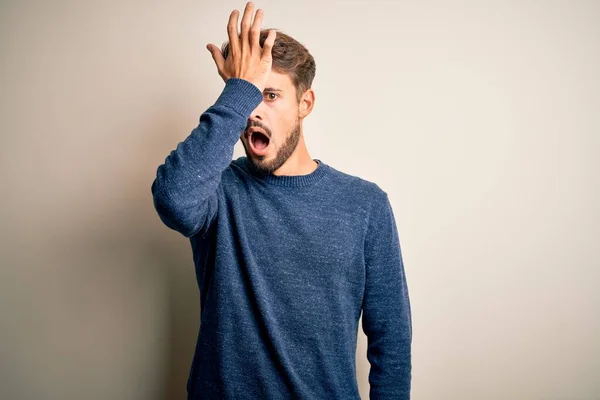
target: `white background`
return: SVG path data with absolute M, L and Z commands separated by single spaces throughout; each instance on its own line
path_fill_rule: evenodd
M 417 400 L 548 399 L 600 399 L 599 188 L 600 108 L 600 3 L 593 1 L 262 1 L 255 4 L 266 11 L 263 27 L 277 28 L 302 42 L 316 59 L 315 108 L 303 126 L 310 154 L 343 171 L 375 182 L 389 193 L 398 225 L 413 311 L 413 398 Z M 9 399 L 183 399 L 198 326 L 199 302 L 189 241 L 162 225 L 153 208 L 150 187 L 159 164 L 196 127 L 200 114 L 213 104 L 224 86 L 205 44 L 227 41 L 226 23 L 232 9 L 244 10 L 244 1 L 172 1 L 5 1 L 0 4 L 0 175 L 1 179 L 0 302 L 0 398 Z M 368 399 L 366 339 L 360 330 L 356 369 L 363 399 Z M 234 156 L 244 155 L 240 141 Z

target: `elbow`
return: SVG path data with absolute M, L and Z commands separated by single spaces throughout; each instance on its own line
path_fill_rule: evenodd
M 199 214 L 193 211 L 189 206 L 174 198 L 164 191 L 159 190 L 155 179 L 151 188 L 153 199 L 153 205 L 162 222 L 168 227 L 179 232 L 186 237 L 191 237 L 198 229 L 198 223 L 197 218 Z

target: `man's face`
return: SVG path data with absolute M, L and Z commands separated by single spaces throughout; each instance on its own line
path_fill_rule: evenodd
M 296 148 L 300 137 L 301 127 L 298 110 L 298 103 L 296 99 L 296 90 L 290 77 L 286 74 L 281 74 L 272 70 L 263 93 L 263 101 L 252 113 L 247 125 L 246 130 L 242 133 L 241 138 L 247 157 L 252 167 L 263 173 L 271 173 L 279 168 L 289 158 Z

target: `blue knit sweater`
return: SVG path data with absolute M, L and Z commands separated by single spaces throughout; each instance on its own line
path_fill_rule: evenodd
M 261 91 L 249 81 L 231 77 L 214 104 L 200 116 L 199 124 L 184 141 L 179 143 L 158 168 L 151 190 L 156 211 L 165 225 L 190 239 L 200 296 L 200 329 L 187 385 L 188 399 L 360 399 L 356 377 L 355 358 L 359 320 L 362 310 L 362 328 L 368 339 L 367 358 L 369 362 L 370 399 L 409 399 L 411 383 L 411 350 L 412 334 L 411 311 L 397 228 L 388 196 L 377 184 L 339 171 L 317 158 L 318 167 L 310 174 L 290 176 L 259 175 L 249 167 L 246 156 L 232 160 L 234 146 L 247 125 L 251 112 L 264 100 Z

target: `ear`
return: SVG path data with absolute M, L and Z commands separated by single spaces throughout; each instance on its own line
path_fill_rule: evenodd
M 300 100 L 299 107 L 299 118 L 302 119 L 311 113 L 314 106 L 315 98 L 315 94 L 313 89 L 309 87 L 304 93 Z

